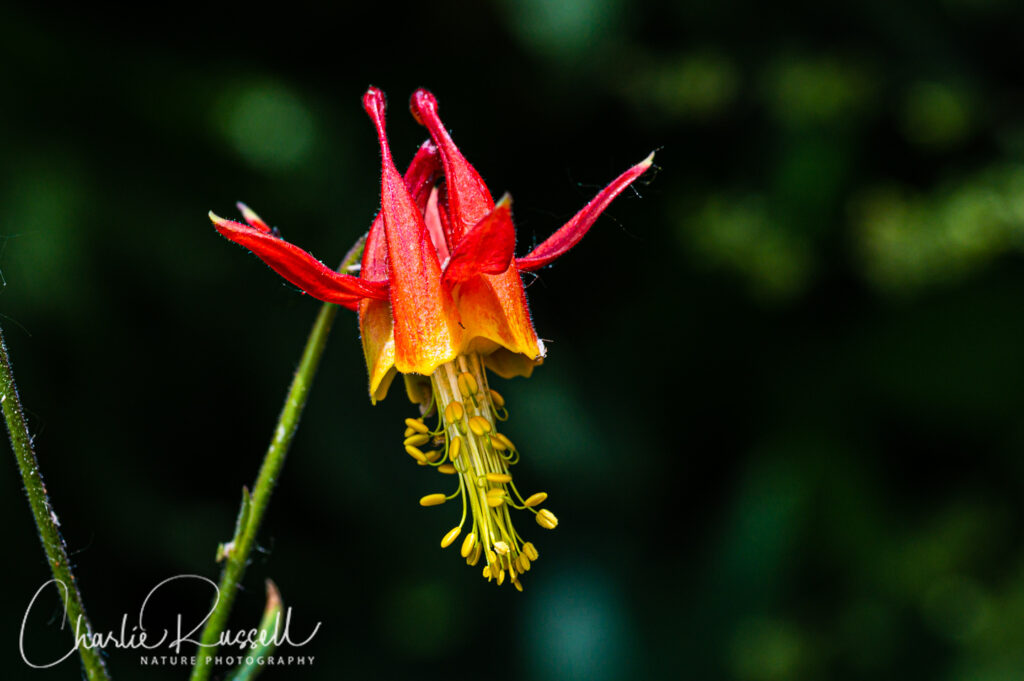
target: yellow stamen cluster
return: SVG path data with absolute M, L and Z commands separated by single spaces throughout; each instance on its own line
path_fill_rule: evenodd
M 504 398 L 496 391 L 489 388 L 480 357 L 474 354 L 460 356 L 454 361 L 439 367 L 431 377 L 433 401 L 426 411 L 426 416 L 438 415 L 437 427 L 432 429 L 421 419 L 405 419 L 404 443 L 405 451 L 422 466 L 432 465 L 442 474 L 458 474 L 459 487 L 451 494 L 429 494 L 420 499 L 421 506 L 436 506 L 458 497 L 462 498 L 462 516 L 458 525 L 447 532 L 440 542 L 443 549 L 451 546 L 460 535 L 467 520 L 467 510 L 472 512 L 471 530 L 461 542 L 460 554 L 470 566 L 475 566 L 484 558 L 483 577 L 500 585 L 508 578 L 518 591 L 523 591 L 519 576 L 528 570 L 539 555 L 532 543 L 523 541 L 512 525 L 510 509 L 531 511 L 540 527 L 555 529 L 558 520 L 549 510 L 535 508 L 546 500 L 548 494 L 539 492 L 524 498 L 516 488 L 508 468 L 519 461 L 519 452 L 510 439 L 497 431 L 497 423 L 508 418 Z M 433 443 L 437 450 L 422 451 L 428 443 Z

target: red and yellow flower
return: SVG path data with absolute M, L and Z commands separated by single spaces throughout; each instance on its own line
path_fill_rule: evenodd
M 372 402 L 384 399 L 396 374 L 402 373 L 409 398 L 420 405 L 422 417 L 406 420 L 404 449 L 420 464 L 457 477 L 459 487 L 451 494 L 430 494 L 420 500 L 425 507 L 462 497 L 462 520 L 441 539 L 443 548 L 453 544 L 461 533 L 471 509 L 472 525 L 461 543 L 461 554 L 471 566 L 485 559 L 484 576 L 501 584 L 507 577 L 521 591 L 520 576 L 539 555 L 532 543 L 523 541 L 511 523 L 510 508 L 530 510 L 543 528 L 554 529 L 558 520 L 548 509 L 537 508 L 547 497 L 543 492 L 524 497 L 515 486 L 508 468 L 519 461 L 519 449 L 497 428 L 508 416 L 503 397 L 489 387 L 485 368 L 504 378 L 529 376 L 546 352 L 533 327 L 520 274 L 542 268 L 576 245 L 611 201 L 653 165 L 653 154 L 617 177 L 560 229 L 524 257 L 515 258 L 515 231 L 507 194 L 496 204 L 484 181 L 459 151 L 438 115 L 436 98 L 423 88 L 414 93 L 410 104 L 414 118 L 429 131 L 430 139 L 422 145 L 403 176 L 397 170 L 386 139 L 384 94 L 374 87 L 363 96 L 363 106 L 376 128 L 382 156 L 381 210 L 367 234 L 359 276 L 335 272 L 305 251 L 285 241 L 250 209 L 240 204 L 247 225 L 210 215 L 219 233 L 252 251 L 283 277 L 313 297 L 358 311 Z M 424 422 L 436 417 L 435 427 Z

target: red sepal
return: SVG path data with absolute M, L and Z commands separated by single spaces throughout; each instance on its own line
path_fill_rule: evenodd
M 532 271 L 543 267 L 558 258 L 578 243 L 600 215 L 616 197 L 653 164 L 653 153 L 643 161 L 624 172 L 606 187 L 577 213 L 573 218 L 525 256 L 516 260 L 516 265 L 520 271 Z
M 444 285 L 450 286 L 480 274 L 501 274 L 507 270 L 513 258 L 515 243 L 515 232 L 510 210 L 511 200 L 507 193 L 498 203 L 493 210 L 464 235 L 454 250 L 443 274 Z
M 322 301 L 333 303 L 355 310 L 359 299 L 366 298 L 384 300 L 388 299 L 388 285 L 386 281 L 373 281 L 339 273 L 326 266 L 307 252 L 276 236 L 270 228 L 252 212 L 247 209 L 243 212 L 251 223 L 247 225 L 218 217 L 211 212 L 210 218 L 221 235 L 251 251 L 285 279 L 305 292 Z

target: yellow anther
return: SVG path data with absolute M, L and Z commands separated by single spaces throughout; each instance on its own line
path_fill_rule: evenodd
M 523 592 L 524 589 L 522 585 L 518 579 L 517 580 L 513 580 L 513 584 L 517 591 L 522 592 Z
M 487 491 L 487 496 L 490 497 L 500 496 L 504 496 L 505 492 L 502 488 L 492 488 Z
M 469 427 L 473 433 L 480 437 L 488 433 L 492 430 L 490 422 L 485 418 L 481 416 L 472 416 L 469 421 Z
M 430 436 L 422 433 L 415 433 L 405 439 L 403 444 L 407 446 L 420 446 L 426 444 L 430 441 Z
M 407 427 L 404 432 L 404 436 L 403 437 L 407 438 L 414 434 L 418 432 L 414 429 L 409 427 Z
M 467 559 L 467 564 L 472 567 L 478 563 L 480 558 L 482 554 L 482 546 L 477 543 L 472 552 Z
M 422 464 L 426 464 L 427 460 L 424 454 L 421 450 L 414 446 L 406 445 L 405 448 L 406 452 L 415 459 Z
M 461 525 L 453 528 L 442 538 L 441 543 L 441 548 L 446 548 L 454 542 L 454 541 L 459 535 L 461 531 Z
M 494 439 L 498 440 L 504 445 L 506 449 L 515 450 L 515 447 L 511 440 L 503 434 L 499 433 L 495 433 L 492 437 L 492 444 Z
M 485 477 L 488 481 L 496 483 L 509 483 L 512 479 L 510 475 L 501 473 L 487 473 Z
M 526 542 L 523 546 L 522 550 L 524 555 L 528 557 L 530 561 L 536 561 L 539 557 L 539 553 L 534 545 L 530 542 Z
M 422 420 L 410 418 L 406 418 L 405 421 L 406 426 L 420 433 L 426 434 L 430 432 L 430 429 L 426 426 Z
M 496 407 L 501 408 L 505 407 L 505 401 L 503 397 L 496 390 L 490 389 L 489 392 L 492 401 Z
M 509 553 L 509 548 L 507 544 L 503 541 L 495 541 L 494 544 L 494 548 L 497 553 L 498 554 L 503 556 Z
M 463 395 L 475 395 L 478 391 L 478 385 L 474 376 L 471 373 L 465 372 L 458 376 L 457 381 L 458 388 Z
M 434 494 L 426 495 L 420 499 L 420 505 L 426 507 L 440 505 L 446 502 L 446 495 L 441 493 L 436 493 Z
M 476 541 L 476 535 L 472 532 L 466 536 L 461 547 L 461 555 L 465 558 L 470 556 L 470 554 L 474 549 L 474 545 Z
M 498 439 L 492 436 L 490 440 L 490 444 L 495 450 L 500 452 L 502 451 L 506 451 L 507 447 Z
M 441 457 L 441 452 L 438 450 L 431 450 L 423 453 L 425 459 L 429 462 L 433 462 L 437 460 Z
M 499 507 L 505 503 L 505 498 L 496 496 L 487 496 L 487 505 L 492 508 L 496 508 Z
M 445 419 L 446 423 L 451 424 L 461 421 L 464 415 L 464 409 L 462 404 L 457 401 L 452 401 L 445 409 Z
M 488 549 L 486 553 L 488 564 L 490 566 L 496 566 L 497 561 L 497 557 L 495 553 L 489 549 Z
M 449 444 L 448 453 L 450 460 L 454 462 L 459 456 L 461 451 L 462 443 L 461 437 L 455 436 Z
M 503 582 L 505 577 L 505 571 L 500 569 L 499 569 L 497 577 L 497 582 L 498 586 L 502 585 Z
M 483 577 L 490 581 L 492 578 L 491 570 L 489 565 L 483 567 Z
M 524 502 L 526 506 L 531 507 L 536 506 L 544 502 L 548 497 L 547 493 L 543 492 L 539 492 L 534 494 L 527 498 Z
M 520 571 L 526 573 L 530 568 L 530 560 L 525 553 L 522 553 L 518 556 L 517 561 Z
M 541 509 L 536 516 L 536 520 L 538 524 L 546 529 L 554 529 L 557 527 L 558 521 L 555 515 L 550 511 L 546 509 Z
M 456 470 L 453 464 L 447 463 L 446 464 L 442 464 L 437 467 L 438 472 L 445 474 L 451 475 L 456 473 Z

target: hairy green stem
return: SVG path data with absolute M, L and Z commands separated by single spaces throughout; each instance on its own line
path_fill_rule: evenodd
M 110 681 L 100 649 L 77 645 L 81 638 L 91 636 L 93 631 L 87 617 L 78 585 L 72 570 L 63 538 L 58 528 L 57 517 L 49 500 L 39 465 L 32 446 L 32 440 L 20 401 L 5 340 L 0 329 L 0 402 L 13 449 L 41 541 L 57 587 L 62 593 L 66 616 L 76 638 L 76 645 L 83 664 L 86 679 L 90 681 Z
M 207 681 L 212 671 L 212 665 L 206 659 L 215 657 L 219 638 L 225 627 L 264 514 L 298 424 L 329 333 L 338 309 L 335 304 L 323 304 L 309 336 L 256 481 L 248 508 L 240 514 L 240 525 L 229 547 L 223 551 L 226 561 L 219 584 L 218 600 L 205 626 L 190 681 Z M 362 250 L 362 238 L 346 256 L 338 270 L 344 271 L 359 260 Z

